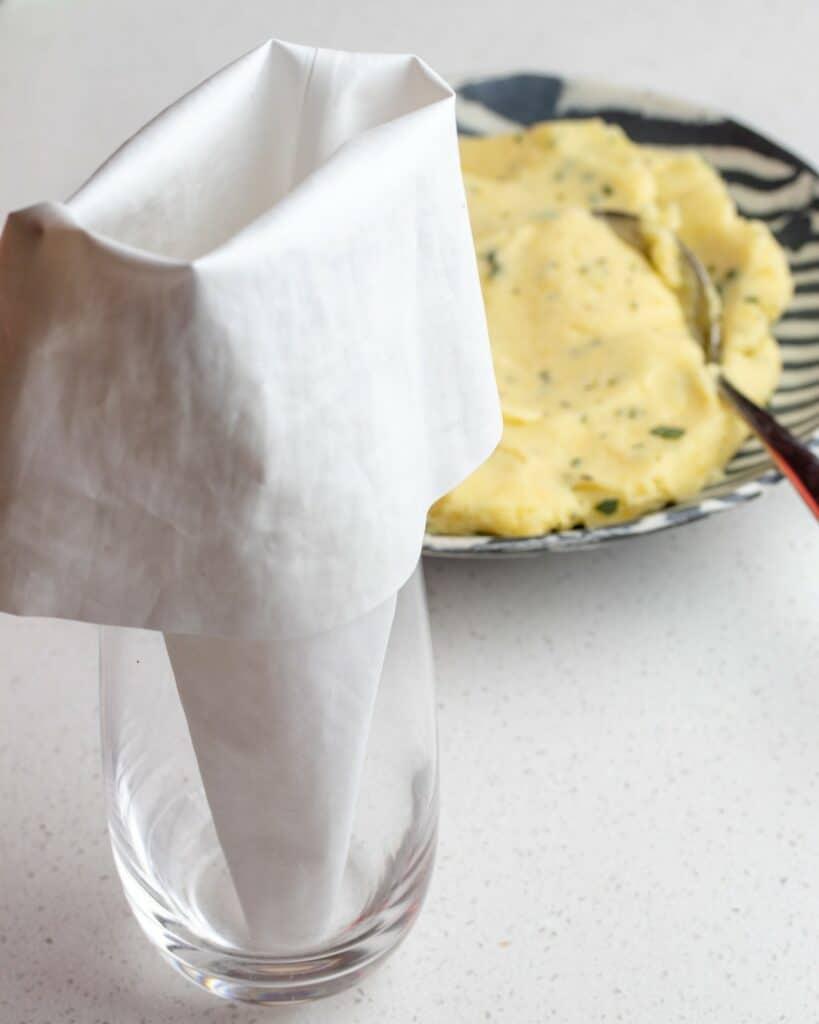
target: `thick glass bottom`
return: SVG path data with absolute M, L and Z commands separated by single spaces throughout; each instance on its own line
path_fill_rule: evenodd
M 355 984 L 394 950 L 409 931 L 422 906 L 433 868 L 436 837 L 433 833 L 412 861 L 398 884 L 393 884 L 383 896 L 374 900 L 354 924 L 327 944 L 314 950 L 287 957 L 250 953 L 210 943 L 195 934 L 159 899 L 158 894 L 129 869 L 127 858 L 120 857 L 114 844 L 114 856 L 127 898 L 142 929 L 166 960 L 187 979 L 204 989 L 227 1000 L 262 1005 L 306 1002 L 333 995 Z

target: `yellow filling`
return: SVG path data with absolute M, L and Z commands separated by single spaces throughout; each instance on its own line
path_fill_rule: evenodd
M 780 373 L 779 351 L 770 328 L 790 300 L 791 284 L 785 256 L 765 225 L 740 218 L 720 176 L 693 152 L 660 150 L 632 144 L 619 128 L 596 121 L 543 123 L 522 134 L 462 140 L 461 153 L 504 420 L 503 440 L 481 468 L 432 507 L 428 527 L 437 533 L 527 536 L 587 523 L 593 526 L 626 519 L 696 494 L 719 473 L 746 435 L 743 424 L 719 399 L 712 372 L 684 316 L 683 289 L 675 234 L 701 258 L 721 293 L 723 305 L 723 370 L 750 398 L 765 403 L 775 389 Z M 606 222 L 588 211 L 605 208 L 636 212 L 650 228 L 652 243 L 647 256 L 621 239 Z

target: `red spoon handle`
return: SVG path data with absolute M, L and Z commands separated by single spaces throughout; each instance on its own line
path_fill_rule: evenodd
M 720 376 L 720 387 L 723 394 L 762 441 L 777 466 L 791 482 L 815 516 L 819 519 L 819 458 L 766 411 L 755 404 L 733 386 L 726 378 Z

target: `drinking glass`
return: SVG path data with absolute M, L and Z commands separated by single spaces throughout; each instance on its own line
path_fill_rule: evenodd
M 437 748 L 432 657 L 421 564 L 397 596 L 396 613 L 372 713 L 343 875 L 320 939 L 302 943 L 272 922 L 263 936 L 247 925 L 216 830 L 162 632 L 106 627 L 100 629 L 101 720 L 108 821 L 115 862 L 130 906 L 149 939 L 175 968 L 195 983 L 227 999 L 259 1003 L 303 1001 L 328 995 L 351 985 L 392 951 L 409 930 L 421 907 L 433 866 L 438 810 Z M 285 816 L 265 824 L 284 840 L 290 825 Z

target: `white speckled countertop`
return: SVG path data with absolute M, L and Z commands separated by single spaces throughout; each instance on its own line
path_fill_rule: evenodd
M 794 496 L 782 487 L 765 500 L 710 521 L 594 553 L 503 563 L 433 563 L 427 568 L 438 668 L 444 796 L 439 863 L 427 906 L 405 946 L 362 986 L 321 1005 L 278 1012 L 291 1024 L 626 1022 L 630 1024 L 806 1024 L 819 1016 L 819 531 Z M 661 88 L 730 110 L 819 160 L 819 76 L 815 75 L 819 6 L 809 3 L 655 3 L 550 5 L 532 1 L 415 3 L 406 9 L 359 0 L 291 4 L 244 0 L 0 0 L 0 212 L 46 196 L 62 196 L 149 115 L 214 67 L 269 35 L 346 47 L 416 50 L 442 69 L 552 68 Z M 248 1024 L 273 1018 L 265 1011 L 224 1005 L 176 977 L 150 948 L 124 904 L 108 850 L 98 761 L 95 633 L 85 625 L 0 619 L 0 1024 Z

